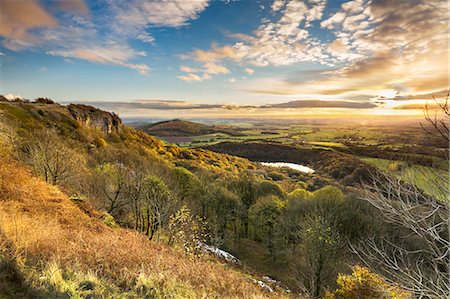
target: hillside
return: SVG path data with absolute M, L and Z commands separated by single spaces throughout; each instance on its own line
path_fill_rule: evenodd
M 267 297 L 280 298 L 281 294 L 272 295 L 253 282 L 247 275 L 212 258 L 192 260 L 164 244 L 150 241 L 143 235 L 129 230 L 115 227 L 103 214 L 90 209 L 83 211 L 86 207 L 83 202 L 75 202 L 57 188 L 30 176 L 28 169 L 3 156 L 0 160 L 0 175 L 1 179 L 0 192 L 0 297 L 5 298 L 46 297 L 74 297 L 141 298 L 145 297 L 166 298 L 198 298 L 202 297 L 241 298 L 263 298 Z
M 223 133 L 228 134 L 232 136 L 239 136 L 240 134 L 238 129 L 230 126 L 211 126 L 203 124 L 179 119 L 164 121 L 138 127 L 151 135 L 163 137 L 190 136 L 207 135 L 205 134 Z
M 184 237 L 171 234 L 168 216 L 158 224 L 166 228 L 153 239 L 146 233 L 136 229 L 123 203 L 132 193 L 117 190 L 115 173 L 127 163 L 128 171 L 122 174 L 137 174 L 137 165 L 145 165 L 144 172 L 149 170 L 163 180 L 155 183 L 162 188 L 169 183 L 173 191 L 166 200 L 183 195 L 180 184 L 175 187 L 174 176 L 179 168 L 184 175 L 191 172 L 175 165 L 181 164 L 191 169 L 212 174 L 226 168 L 224 175 L 231 176 L 243 169 L 254 169 L 252 163 L 244 159 L 200 150 L 192 151 L 164 145 L 162 141 L 127 127 L 113 114 L 83 105 L 71 105 L 67 107 L 55 104 L 27 103 L 0 103 L 0 270 L 0 298 L 15 298 L 41 297 L 116 298 L 279 298 L 285 296 L 283 291 L 274 285 L 270 287 L 262 282 L 252 270 L 231 264 L 208 253 L 189 240 L 198 237 L 190 231 L 191 226 L 183 225 L 176 230 L 184 232 Z M 110 192 L 117 195 L 117 206 L 107 200 Z M 183 220 L 193 224 L 196 220 L 188 217 Z M 175 213 L 181 204 L 170 206 Z

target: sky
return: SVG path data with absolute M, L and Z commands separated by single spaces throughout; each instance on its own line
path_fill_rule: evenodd
M 18 96 L 30 99 L 43 96 L 62 102 L 87 102 L 125 116 L 159 115 L 164 117 L 223 116 L 263 117 L 269 115 L 292 117 L 296 115 L 409 115 L 420 113 L 424 102 L 444 96 L 449 88 L 449 3 L 445 0 L 355 0 L 351 1 L 325 0 L 244 0 L 240 1 L 178 0 L 40 0 L 0 0 L 0 93 L 12 97 Z

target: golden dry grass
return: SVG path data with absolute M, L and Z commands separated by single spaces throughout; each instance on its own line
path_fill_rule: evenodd
M 158 298 L 263 298 L 272 297 L 281 298 L 282 294 L 268 293 L 252 282 L 250 278 L 238 271 L 216 261 L 205 259 L 189 259 L 179 252 L 163 244 L 148 241 L 143 235 L 128 230 L 110 228 L 97 219 L 86 215 L 64 194 L 55 187 L 31 176 L 27 170 L 17 163 L 6 158 L 0 158 L 0 255 L 7 255 L 15 260 L 28 285 L 35 289 L 44 291 L 48 294 L 58 293 L 81 298 L 88 295 L 94 295 L 102 297 L 137 297 L 152 296 Z M 90 283 L 86 289 L 86 280 Z

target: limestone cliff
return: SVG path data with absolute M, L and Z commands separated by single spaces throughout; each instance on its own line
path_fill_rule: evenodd
M 75 119 L 81 124 L 99 129 L 101 131 L 106 135 L 113 133 L 119 133 L 122 127 L 122 122 L 120 118 L 116 114 L 104 111 L 91 106 L 80 104 L 71 104 L 67 106 L 67 107 L 71 115 Z

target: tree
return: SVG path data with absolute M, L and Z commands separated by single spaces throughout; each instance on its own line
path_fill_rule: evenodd
M 203 221 L 197 216 L 192 215 L 190 210 L 186 206 L 182 206 L 174 215 L 171 215 L 169 223 L 169 231 L 170 235 L 169 244 L 175 243 L 182 248 L 185 254 L 191 257 L 197 257 L 201 255 L 202 251 L 202 246 L 204 242 L 205 238 L 205 227 Z
M 302 221 L 301 240 L 299 247 L 291 258 L 292 260 L 291 264 L 293 269 L 294 278 L 298 286 L 313 298 L 320 298 L 324 292 L 324 288 L 332 282 L 337 273 L 337 263 L 342 257 L 342 240 L 337 231 L 336 226 L 325 218 L 317 215 L 312 215 L 307 217 Z
M 242 204 L 242 211 L 240 214 L 241 218 L 244 228 L 244 236 L 246 237 L 248 236 L 249 220 L 249 210 L 251 206 L 255 203 L 258 197 L 258 186 L 253 178 L 248 175 L 244 175 L 244 176 L 237 180 L 231 183 L 230 187 L 239 197 Z
M 308 191 L 303 189 L 298 189 L 287 195 L 287 201 L 283 210 L 283 214 L 280 218 L 282 228 L 286 246 L 292 245 L 292 249 L 296 248 L 300 241 L 301 220 L 301 216 L 304 212 L 305 203 L 310 200 L 312 194 Z
M 185 168 L 181 167 L 176 167 L 173 171 L 173 175 L 177 183 L 181 200 L 185 200 L 190 199 L 198 194 L 196 193 L 200 187 L 200 183 L 196 176 L 190 171 Z
M 399 283 L 419 297 L 440 298 L 446 298 L 450 293 L 450 247 L 449 234 L 450 214 L 448 200 L 440 201 L 433 197 L 425 194 L 414 185 L 406 184 L 401 181 L 386 174 L 380 174 L 373 178 L 373 185 L 365 185 L 366 191 L 363 198 L 377 208 L 381 217 L 398 232 L 395 241 L 387 237 L 381 238 L 365 238 L 358 244 L 352 246 L 352 250 L 368 265 L 377 269 L 387 277 Z
M 239 200 L 238 196 L 224 187 L 219 182 L 209 184 L 210 193 L 209 191 L 209 200 L 207 203 L 206 216 L 209 232 L 209 240 L 210 244 L 216 247 L 221 247 L 227 238 L 226 232 L 228 224 L 236 221 L 239 205 Z
M 56 132 L 46 129 L 33 133 L 31 138 L 23 142 L 20 157 L 33 167 L 34 173 L 44 178 L 46 182 L 53 184 L 61 184 L 75 178 L 81 159 L 78 153 L 67 146 L 59 137 Z
M 446 96 L 444 100 L 440 100 L 433 97 L 434 102 L 438 109 L 435 111 L 434 115 L 431 115 L 430 107 L 427 104 L 424 111 L 426 124 L 420 123 L 427 136 L 432 143 L 436 143 L 444 147 L 448 147 L 450 140 L 449 130 L 450 128 L 449 124 L 450 122 L 450 104 L 449 100 L 450 96 L 450 90 Z M 449 152 L 447 150 L 447 155 Z
M 100 198 L 108 213 L 113 214 L 118 208 L 127 204 L 126 199 L 126 179 L 130 170 L 123 164 L 119 162 L 112 163 L 105 163 L 97 166 L 92 175 L 91 187 L 92 193 L 96 194 L 96 196 Z
M 144 227 L 144 232 L 148 235 L 150 240 L 152 239 L 156 231 L 167 224 L 171 209 L 174 207 L 175 201 L 167 185 L 158 177 L 151 175 L 146 177 L 143 183 L 143 205 Z
M 273 195 L 270 195 L 265 197 L 261 198 L 251 207 L 250 212 L 250 218 L 255 228 L 255 234 L 257 238 L 262 239 L 264 243 L 266 243 L 269 250 L 271 256 L 275 259 L 275 239 L 277 226 L 279 225 L 280 219 L 279 219 L 283 206 L 283 202 L 277 197 Z
M 143 168 L 137 165 L 129 170 L 126 180 L 126 192 L 128 199 L 129 199 L 134 220 L 134 229 L 141 231 L 143 230 L 144 220 L 142 215 L 142 211 L 144 191 L 144 182 L 147 175 L 147 171 Z
M 355 298 L 378 299 L 406 299 L 410 298 L 411 294 L 400 287 L 389 283 L 380 275 L 370 272 L 369 268 L 354 265 L 352 274 L 350 275 L 339 274 L 337 281 L 338 287 L 334 292 L 327 291 L 323 299 L 351 299 Z

